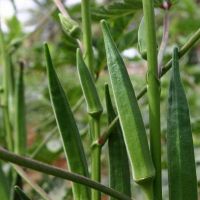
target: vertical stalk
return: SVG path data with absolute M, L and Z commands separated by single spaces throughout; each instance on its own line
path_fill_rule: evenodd
M 162 198 L 161 174 L 161 147 L 160 124 L 160 87 L 158 70 L 157 57 L 156 33 L 155 27 L 155 23 L 154 18 L 155 18 L 154 13 L 153 1 L 151 0 L 143 0 L 143 6 L 144 18 L 146 29 L 147 52 L 148 71 L 148 75 L 147 82 L 148 88 L 149 114 L 150 139 L 150 145 L 152 157 L 155 167 L 156 171 L 156 175 L 154 181 L 153 189 L 154 193 L 154 200 L 161 200 Z
M 9 104 L 8 100 L 9 92 L 9 79 L 10 73 L 8 61 L 5 48 L 5 44 L 4 37 L 1 27 L 0 28 L 0 45 L 2 58 L 3 72 L 3 92 L 2 99 L 3 113 L 3 117 L 4 125 L 6 136 L 6 141 L 9 149 L 12 150 L 13 148 L 12 136 L 10 123 L 9 110 Z
M 93 75 L 94 68 L 93 65 L 93 57 L 92 42 L 92 38 L 91 23 L 91 19 L 90 4 L 90 0 L 82 0 L 81 5 L 82 18 L 82 22 L 83 40 L 83 49 L 84 53 L 83 57 L 86 64 L 90 70 L 91 74 Z
M 100 182 L 101 177 L 100 175 L 101 163 L 100 159 L 101 155 L 101 149 L 100 145 L 95 145 L 92 147 L 91 158 L 91 179 L 96 181 Z M 94 117 L 92 118 L 91 119 L 90 128 L 92 139 L 92 141 L 95 141 L 99 139 L 100 133 L 100 117 Z M 94 200 L 99 200 L 101 199 L 100 194 L 100 192 L 96 190 L 92 189 L 91 194 L 91 199 Z

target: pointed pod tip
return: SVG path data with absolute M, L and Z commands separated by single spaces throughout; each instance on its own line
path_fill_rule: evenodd
M 106 20 L 104 19 L 100 21 L 102 29 L 103 30 L 108 29 L 108 24 Z

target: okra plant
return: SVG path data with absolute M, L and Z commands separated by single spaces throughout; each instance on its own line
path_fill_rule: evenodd
M 198 200 L 198 156 L 194 155 L 198 149 L 199 137 L 194 134 L 194 124 L 199 125 L 200 120 L 192 121 L 187 91 L 189 87 L 198 86 L 198 81 L 194 84 L 186 79 L 187 70 L 183 73 L 181 58 L 185 56 L 198 45 L 200 34 L 199 19 L 195 26 L 195 31 L 189 30 L 190 36 L 183 42 L 179 32 L 180 42 L 175 42 L 176 37 L 170 32 L 176 21 L 171 19 L 176 15 L 177 9 L 186 6 L 195 9 L 195 3 L 183 2 L 172 0 L 124 0 L 120 2 L 110 2 L 105 5 L 85 0 L 73 7 L 69 7 L 60 0 L 54 0 L 41 4 L 47 8 L 49 3 L 53 6 L 49 14 L 35 30 L 29 34 L 19 33 L 18 38 L 8 38 L 12 35 L 16 36 L 16 27 L 9 27 L 8 33 L 0 28 L 1 76 L 1 83 L 0 95 L 1 113 L 0 118 L 4 128 L 0 127 L 4 140 L 0 141 L 0 200 L 27 200 L 32 199 L 59 200 L 63 199 L 84 200 L 99 200 L 103 199 L 136 200 L 142 199 L 149 200 Z M 47 78 L 47 83 L 44 87 L 37 83 L 38 87 L 44 88 L 43 107 L 47 108 L 49 114 L 38 127 L 38 131 L 50 127 L 50 134 L 45 129 L 45 137 L 35 136 L 30 148 L 30 113 L 36 111 L 39 120 L 39 109 L 42 105 L 34 107 L 27 99 L 27 94 L 30 94 L 31 76 L 37 76 L 37 69 L 28 67 L 28 63 L 20 60 L 29 60 L 32 48 L 24 50 L 28 40 L 32 41 L 44 24 L 49 22 L 52 15 L 60 27 L 56 26 L 56 33 L 53 46 L 49 36 L 45 42 L 40 41 L 39 59 L 33 60 L 43 66 L 42 58 L 44 58 L 44 67 L 39 71 Z M 143 88 L 140 81 L 136 81 L 131 73 L 130 66 L 138 62 L 146 66 L 142 73 L 146 84 Z M 71 185 L 67 188 L 62 180 L 65 196 L 56 196 L 59 192 L 59 186 L 51 191 L 50 182 L 59 179 L 71 181 Z M 55 178 L 40 178 L 43 185 L 33 181 L 27 169 L 53 176 Z M 138 53 L 135 59 L 128 61 L 124 57 L 124 50 L 132 48 Z M 55 139 L 61 147 L 53 154 L 46 150 Z M 57 160 L 62 155 L 66 164 L 65 168 L 57 167 L 50 163 Z M 66 86 L 62 78 L 64 73 L 64 80 L 72 79 L 76 87 L 70 94 L 70 81 Z M 75 67 L 69 67 L 61 74 L 57 65 L 67 64 Z M 63 38 L 55 48 L 53 47 L 58 39 L 57 34 Z M 32 192 L 28 192 L 25 185 L 29 183 Z M 163 106 L 167 105 L 167 112 L 163 111 Z M 168 178 L 162 174 L 168 171 Z M 71 96 L 76 96 L 74 104 Z M 40 140 L 38 144 L 34 145 L 35 140 Z M 12 21 L 19 23 L 17 17 Z M 48 154 L 42 157 L 45 150 Z M 44 183 L 48 186 L 49 190 L 44 187 Z M 15 1 L 11 1 L 15 9 Z M 141 92 L 137 92 L 141 84 Z M 138 101 L 146 95 L 142 102 Z M 34 1 L 40 6 L 40 1 Z M 199 110 L 195 107 L 192 111 Z M 196 15 L 200 18 L 198 11 Z M 169 70 L 169 76 L 166 75 Z

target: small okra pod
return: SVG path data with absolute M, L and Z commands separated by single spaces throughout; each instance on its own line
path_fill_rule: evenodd
M 113 40 L 108 26 L 105 20 L 102 20 L 101 22 L 104 40 L 106 52 L 107 62 L 109 73 L 110 78 L 116 106 L 123 135 L 125 141 L 126 147 L 131 165 L 134 179 L 137 183 L 142 184 L 147 180 L 153 179 L 155 175 L 155 171 L 150 153 L 145 129 L 142 117 L 135 94 L 134 90 L 127 71 L 125 65 L 121 56 Z
M 138 47 L 139 53 L 140 53 L 142 58 L 146 60 L 147 58 L 147 50 L 146 35 L 144 20 L 144 17 L 142 17 L 139 27 L 138 32 Z
M 79 132 L 69 104 L 66 96 L 57 75 L 53 66 L 49 50 L 46 43 L 44 47 L 46 58 L 47 66 L 47 70 L 49 85 L 49 90 L 51 102 L 56 120 L 60 135 L 62 139 L 64 151 L 67 159 L 70 171 L 89 177 L 88 169 L 87 164 L 86 157 L 84 151 L 83 146 Z M 73 183 L 72 191 L 73 189 L 74 200 L 90 199 L 90 193 L 89 188 L 86 187 L 77 183 Z
M 16 187 L 15 185 L 14 190 L 16 193 L 18 198 L 16 199 L 21 200 L 30 200 L 30 198 L 25 194 L 23 190 L 21 190 L 17 185 Z
M 173 52 L 172 61 L 172 70 L 169 91 L 168 107 L 167 128 L 167 142 L 168 164 L 169 188 L 169 200 L 198 200 L 197 189 L 197 181 L 195 163 L 193 142 L 192 138 L 192 134 L 188 104 L 186 96 L 181 80 L 179 69 L 179 55 L 178 48 L 175 47 Z
M 79 24 L 74 20 L 71 18 L 67 16 L 65 16 L 60 13 L 59 16 L 62 28 L 65 33 L 75 38 L 79 38 L 81 31 Z
M 77 49 L 77 55 L 76 53 L 77 59 L 77 65 L 79 77 L 82 89 L 87 105 L 87 112 L 92 116 L 100 116 L 103 110 L 100 100 L 99 95 L 98 95 L 94 80 L 93 79 L 90 72 L 85 64 L 81 54 L 80 49 Z

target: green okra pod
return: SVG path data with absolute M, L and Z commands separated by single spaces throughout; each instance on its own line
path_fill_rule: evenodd
M 128 157 L 123 137 L 119 121 L 117 123 L 110 134 L 108 140 L 109 160 L 109 167 L 110 187 L 112 188 L 127 195 L 127 196 L 131 196 L 130 174 Z M 116 114 L 113 107 L 110 95 L 108 86 L 106 83 L 105 87 L 105 91 L 106 103 L 108 118 L 108 123 L 110 124 L 116 116 Z M 111 197 L 110 200 L 115 200 L 115 198 Z
M 63 146 L 67 159 L 70 171 L 83 175 L 88 177 L 88 169 L 87 165 L 86 158 L 78 129 L 69 104 L 66 96 L 58 78 L 54 68 L 52 62 L 49 50 L 47 44 L 44 45 L 47 64 L 47 69 L 49 85 L 49 90 L 51 101 L 55 116 L 57 124 L 63 144 Z M 76 183 L 74 183 L 72 188 L 73 190 L 74 199 L 77 200 L 90 199 L 89 189 L 86 187 Z
M 137 101 L 134 90 L 124 63 L 119 53 L 110 33 L 107 23 L 103 20 L 101 21 L 102 27 L 107 58 L 107 62 L 112 88 L 121 126 L 126 146 L 132 169 L 134 178 L 137 183 L 142 183 L 146 180 L 153 179 L 155 174 L 155 171 L 150 153 L 145 129 L 140 110 Z
M 87 109 L 88 113 L 92 116 L 100 116 L 103 110 L 98 93 L 96 88 L 95 83 L 92 76 L 91 76 L 90 72 L 85 64 L 81 54 L 80 49 L 77 49 L 77 55 L 76 53 L 77 59 L 77 65 L 79 77 L 81 84 L 82 90 L 86 100 L 87 105 Z
M 194 149 L 193 145 L 189 111 L 186 95 L 182 84 L 179 69 L 179 61 L 178 48 L 175 47 L 173 52 L 172 65 L 172 71 L 169 90 L 168 108 L 167 129 L 167 142 L 168 164 L 169 186 L 169 200 L 197 200 L 197 181 L 195 164 L 194 153 Z
M 146 33 L 144 21 L 144 17 L 142 17 L 139 27 L 138 32 L 138 47 L 139 53 L 140 53 L 142 58 L 146 60 L 147 58 L 147 48 L 146 37 Z
M 16 199 L 23 200 L 30 200 L 30 198 L 26 195 L 22 189 L 19 188 L 21 187 L 15 186 L 14 189 L 16 193 L 18 198 Z
M 20 68 L 18 78 L 16 82 L 15 95 L 15 141 L 14 148 L 15 146 L 15 152 L 22 155 L 26 154 L 27 133 L 26 130 L 26 120 L 25 105 L 24 86 L 24 67 L 23 63 L 20 63 Z

